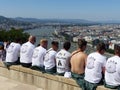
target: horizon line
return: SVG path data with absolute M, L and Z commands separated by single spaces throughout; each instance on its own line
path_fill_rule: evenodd
M 119 21 L 120 23 L 120 20 L 116 19 L 118 20 L 114 19 L 110 19 L 104 20 L 93 20 L 80 18 L 43 18 L 31 17 L 24 17 L 20 16 L 10 17 L 2 15 L 0 15 L 1 16 L 8 18 L 20 18 L 33 19 L 48 19 L 53 20 L 51 19 L 64 20 L 83 20 L 96 22 L 100 22 L 113 21 Z

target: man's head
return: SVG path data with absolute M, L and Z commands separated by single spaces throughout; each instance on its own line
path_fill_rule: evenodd
M 71 46 L 71 43 L 69 41 L 65 41 L 67 42 L 64 42 L 63 47 L 65 50 L 69 50 Z
M 31 35 L 28 40 L 30 42 L 33 44 L 35 44 L 36 40 L 36 37 Z
M 114 49 L 115 55 L 116 55 L 120 56 L 120 44 L 116 44 L 114 47 Z
M 22 41 L 19 37 L 15 39 L 15 41 L 16 43 L 20 43 L 21 45 Z
M 52 48 L 56 51 L 57 51 L 59 47 L 59 43 L 57 41 L 53 41 L 51 42 Z
M 87 41 L 84 40 L 86 39 L 78 39 L 78 48 L 80 48 L 83 52 L 85 50 L 87 45 Z
M 103 42 L 99 42 L 101 43 L 98 43 L 96 49 L 97 47 L 97 51 L 101 54 L 104 54 L 105 50 L 106 52 L 106 47 L 104 43 Z
M 40 42 L 40 46 L 44 47 L 43 48 L 47 49 L 48 42 L 47 39 L 41 39 Z

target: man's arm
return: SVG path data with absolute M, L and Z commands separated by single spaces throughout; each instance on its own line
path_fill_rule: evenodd
M 87 60 L 87 54 L 84 55 L 85 62 L 85 66 L 86 68 Z
M 104 75 L 105 73 L 105 67 L 102 67 L 102 71 Z

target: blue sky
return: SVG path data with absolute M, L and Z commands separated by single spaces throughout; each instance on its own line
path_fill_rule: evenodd
M 120 20 L 120 0 L 0 0 L 0 15 L 8 17 L 20 17 L 37 18 L 44 19 L 49 18 L 66 19 L 83 19 L 95 21 L 98 20 Z

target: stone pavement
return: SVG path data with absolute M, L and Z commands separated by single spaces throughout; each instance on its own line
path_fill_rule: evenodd
M 17 82 L 13 80 L 0 76 L 0 90 L 44 90 L 41 88 L 39 88 L 33 85 L 30 85 L 19 82 Z

